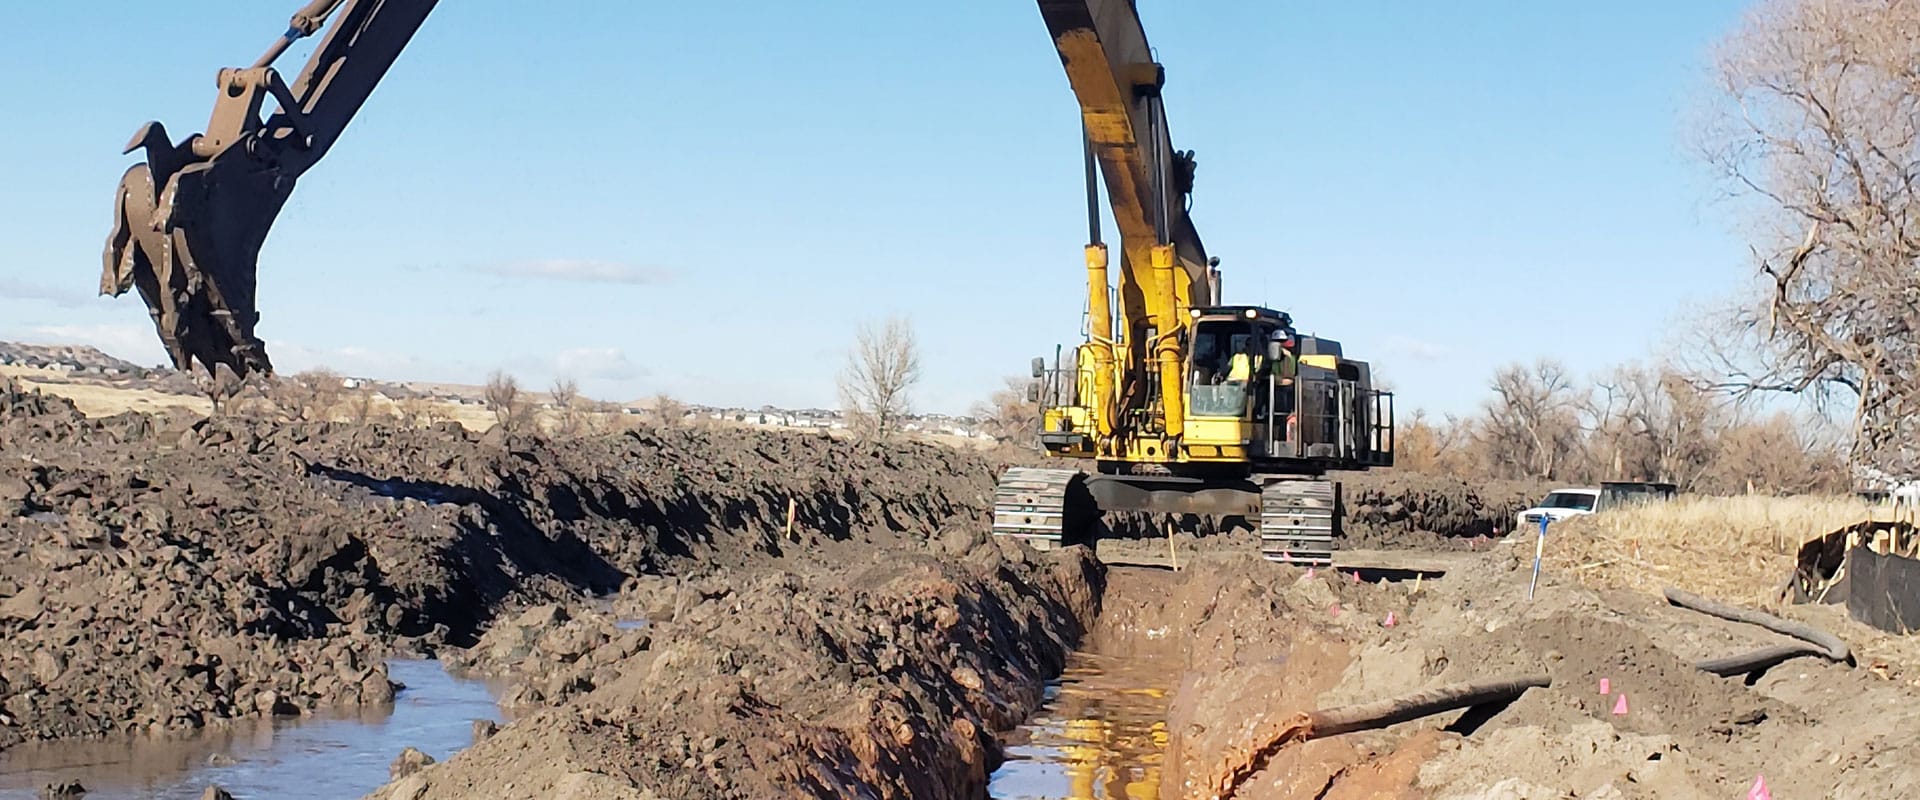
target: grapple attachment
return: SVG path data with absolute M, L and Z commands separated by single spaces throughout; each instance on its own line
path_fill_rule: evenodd
M 238 376 L 272 371 L 263 342 L 253 334 L 259 315 L 254 302 L 259 248 L 292 187 L 293 179 L 279 175 L 272 165 L 253 162 L 242 147 L 225 150 L 206 160 L 195 157 L 192 138 L 176 146 L 167 141 L 165 128 L 156 122 L 144 125 L 127 150 L 146 149 L 147 161 L 125 171 L 116 194 L 113 228 L 107 240 L 100 293 L 115 296 L 137 288 L 176 369 L 190 369 L 195 361 L 210 371 L 224 363 Z

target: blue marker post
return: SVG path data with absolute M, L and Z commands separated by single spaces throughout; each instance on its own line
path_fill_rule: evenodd
M 1536 552 L 1534 560 L 1532 577 L 1530 581 L 1528 597 L 1529 601 L 1533 600 L 1540 571 L 1545 539 L 1551 519 L 1547 514 L 1541 514 L 1539 531 L 1536 541 Z

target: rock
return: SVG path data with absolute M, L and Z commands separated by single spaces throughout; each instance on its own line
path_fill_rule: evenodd
M 35 678 L 42 684 L 51 684 L 66 671 L 67 665 L 66 659 L 51 649 L 39 649 L 34 652 L 31 658 L 32 672 Z
M 499 728 L 498 724 L 491 720 L 483 719 L 472 720 L 472 742 L 476 744 L 490 738 L 498 732 Z
M 280 704 L 280 696 L 276 691 L 268 690 L 259 693 L 255 698 L 254 709 L 258 714 L 268 716 L 274 715 L 278 711 Z
M 629 782 L 603 774 L 591 772 L 573 772 L 561 778 L 553 788 L 551 796 L 557 800 L 642 800 L 646 797 Z
M 44 613 L 44 591 L 36 586 L 29 586 L 16 595 L 0 602 L 0 620 L 14 620 L 24 622 L 34 622 Z
M 390 779 L 396 780 L 413 775 L 428 766 L 432 765 L 437 762 L 433 757 L 413 747 L 407 747 L 396 758 L 389 767 Z
M 59 783 L 50 783 L 43 787 L 40 796 L 42 800 L 76 800 L 83 797 L 87 794 L 87 789 L 75 779 Z
M 372 671 L 364 678 L 359 687 L 360 698 L 362 703 L 368 705 L 383 705 L 392 703 L 395 696 L 395 686 L 386 675 L 378 671 Z
M 206 759 L 206 764 L 211 767 L 223 767 L 232 766 L 237 763 L 235 759 L 224 753 L 213 753 Z
M 209 785 L 201 795 L 199 800 L 235 800 L 234 796 L 218 785 Z
M 417 800 L 428 791 L 428 783 L 424 775 L 413 774 L 392 784 L 387 795 L 388 800 Z
M 957 558 L 965 555 L 986 542 L 988 534 L 978 526 L 966 525 L 955 525 L 947 528 L 939 540 L 940 549 L 945 554 Z
M 0 477 L 0 501 L 23 501 L 32 495 L 32 486 L 22 479 L 15 477 Z
M 570 617 L 562 607 L 554 604 L 546 604 L 531 608 L 517 616 L 511 624 L 516 627 L 534 631 L 540 631 L 567 621 Z

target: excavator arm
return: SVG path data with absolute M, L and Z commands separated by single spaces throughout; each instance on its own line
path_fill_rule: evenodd
M 114 225 L 106 246 L 100 293 L 116 296 L 137 288 L 175 367 L 188 370 L 195 361 L 210 371 L 224 363 L 238 375 L 272 371 L 264 343 L 253 334 L 259 318 L 255 293 L 259 249 L 299 178 L 325 155 L 434 7 L 437 0 L 315 0 L 295 14 L 287 29 L 251 67 L 220 70 L 217 99 L 206 131 L 173 143 L 161 122 L 149 122 L 139 129 L 125 151 L 145 150 L 145 161 L 125 171 L 116 197 Z M 325 30 L 324 36 L 299 74 L 287 83 L 272 65 L 294 42 Z M 268 98 L 276 103 L 273 112 L 262 117 Z
M 1179 379 L 1188 309 L 1218 303 L 1218 275 L 1187 212 L 1195 164 L 1191 153 L 1174 150 L 1161 95 L 1166 71 L 1156 63 L 1133 0 L 1039 0 L 1038 4 L 1080 106 L 1087 146 L 1090 241 L 1087 252 L 1091 341 L 1084 350 L 1093 377 L 1091 422 L 1101 438 L 1139 434 L 1136 411 L 1146 411 L 1155 435 L 1177 440 L 1184 415 L 1184 392 Z M 1107 249 L 1100 237 L 1097 171 L 1103 179 L 1106 200 L 1120 233 L 1121 255 L 1117 276 L 1109 276 Z M 1108 294 L 1117 285 L 1117 318 Z

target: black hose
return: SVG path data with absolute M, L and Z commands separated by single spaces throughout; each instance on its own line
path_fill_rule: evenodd
M 1772 646 L 1744 654 L 1696 663 L 1696 667 L 1722 677 L 1765 669 L 1789 659 L 1805 655 L 1821 656 L 1835 662 L 1853 664 L 1849 646 L 1838 637 L 1817 628 L 1762 612 L 1719 603 L 1669 586 L 1662 591 L 1670 604 L 1727 620 L 1755 625 L 1797 639 L 1806 644 Z

